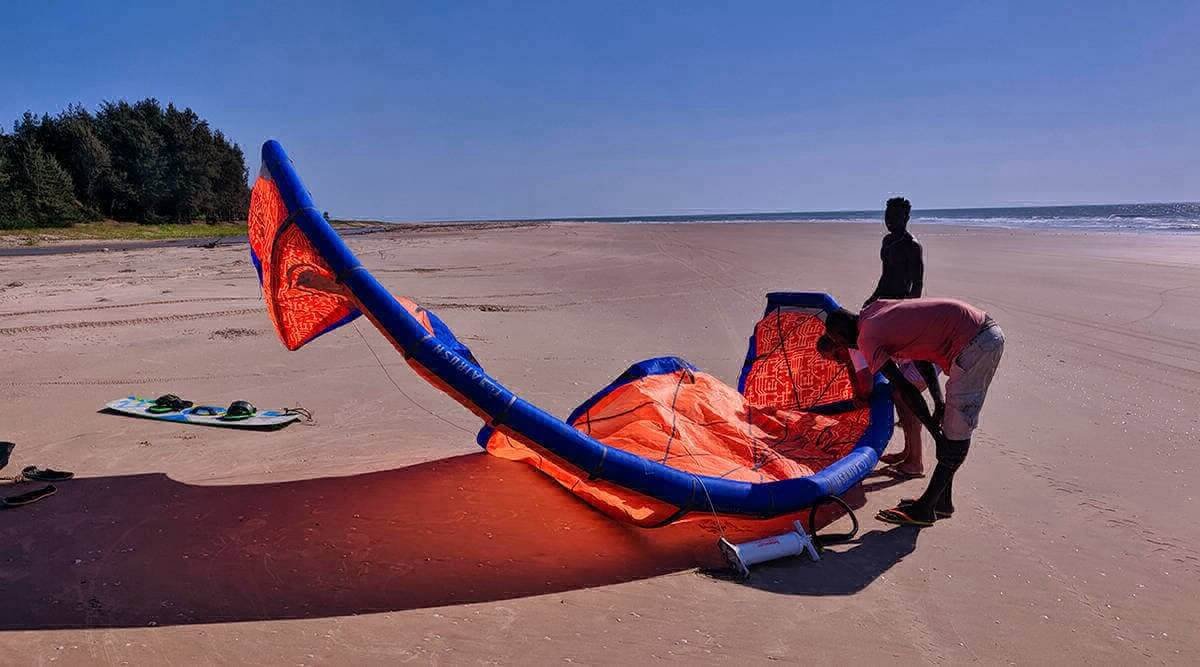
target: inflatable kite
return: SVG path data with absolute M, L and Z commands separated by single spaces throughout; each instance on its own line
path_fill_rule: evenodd
M 614 518 L 644 527 L 664 525 L 693 513 L 765 518 L 795 513 L 847 490 L 873 469 L 892 432 L 893 408 L 886 380 L 876 376 L 869 401 L 857 401 L 846 366 L 823 359 L 816 353 L 816 340 L 823 331 L 823 314 L 838 306 L 828 294 L 769 293 L 764 317 L 755 325 L 737 389 L 673 356 L 638 362 L 562 420 L 519 397 L 488 375 L 478 360 L 439 317 L 406 298 L 393 296 L 362 266 L 313 203 L 280 144 L 269 140 L 262 148 L 263 165 L 252 192 L 248 220 L 251 251 L 270 318 L 283 344 L 291 351 L 364 314 L 417 373 L 485 421 L 477 442 L 491 454 L 533 465 L 592 506 Z

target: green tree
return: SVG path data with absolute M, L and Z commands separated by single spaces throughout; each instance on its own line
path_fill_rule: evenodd
M 104 103 L 96 116 L 97 133 L 109 150 L 113 172 L 112 191 L 107 193 L 111 204 L 110 215 L 117 219 L 152 223 L 160 218 L 156 213 L 167 190 L 165 163 L 163 152 L 163 111 L 157 100 L 147 99 L 132 105 L 125 101 Z
M 12 135 L 0 134 L 0 213 L 5 225 L 60 224 L 47 222 L 49 215 L 58 221 L 100 217 L 141 222 L 172 221 L 176 222 L 237 220 L 244 217 L 249 198 L 244 155 L 240 148 L 191 109 L 161 104 L 151 97 L 131 104 L 127 101 L 105 102 L 94 115 L 80 105 L 72 105 L 54 117 L 27 112 L 14 123 Z M 65 172 L 72 196 L 66 199 L 61 191 Z
M 0 190 L 8 194 L 0 196 L 0 227 L 9 228 L 32 226 L 62 227 L 88 219 L 88 212 L 75 198 L 73 185 L 69 173 L 47 152 L 33 140 L 17 138 L 7 142 L 4 159 L 0 163 Z
M 7 229 L 17 227 L 25 204 L 21 195 L 15 187 L 15 176 L 13 163 L 9 156 L 12 140 L 0 130 L 0 229 Z
M 244 218 L 249 205 L 248 171 L 245 162 L 244 153 L 238 145 L 229 141 L 219 129 L 212 136 L 214 150 L 212 183 L 215 211 L 215 220 L 235 220 Z
M 75 189 L 77 199 L 101 214 L 109 214 L 102 195 L 111 189 L 112 169 L 109 150 L 96 134 L 94 118 L 86 109 L 79 105 L 73 105 L 53 119 L 44 116 L 39 133 L 40 142 L 70 173 Z

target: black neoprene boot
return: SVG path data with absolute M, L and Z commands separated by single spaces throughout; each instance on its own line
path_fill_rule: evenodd
M 935 510 L 945 515 L 953 514 L 954 509 L 952 499 L 952 486 L 955 473 L 965 460 L 970 444 L 970 439 L 964 440 L 942 440 L 937 445 L 937 464 L 924 494 L 909 506 L 908 513 L 916 518 L 933 520 Z

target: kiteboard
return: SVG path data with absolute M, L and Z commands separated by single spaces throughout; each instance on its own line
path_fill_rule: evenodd
M 130 396 L 109 402 L 105 406 L 107 410 L 131 416 L 181 423 L 232 428 L 244 428 L 265 430 L 282 428 L 304 416 L 302 412 L 294 410 L 258 410 L 251 416 L 235 419 L 226 416 L 227 408 L 223 406 L 198 404 L 178 410 L 166 412 L 153 412 L 149 409 L 156 405 L 156 399 Z

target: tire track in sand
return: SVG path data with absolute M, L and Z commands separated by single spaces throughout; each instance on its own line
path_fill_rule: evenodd
M 185 321 L 189 321 L 219 317 L 227 317 L 254 314 L 261 312 L 262 308 L 247 308 L 197 313 L 181 314 L 103 321 L 81 321 L 41 325 L 32 325 L 16 327 L 0 328 L 0 336 L 12 336 L 31 333 L 40 333 L 59 330 L 98 328 L 110 328 Z
M 299 367 L 237 373 L 213 373 L 196 375 L 92 378 L 65 378 L 50 380 L 0 381 L 0 387 L 74 386 L 109 386 L 126 385 L 169 384 L 181 382 L 236 378 L 254 378 L 258 377 L 273 378 L 281 376 L 302 375 L 311 375 L 315 371 L 308 367 Z M 378 367 L 373 363 L 356 363 L 337 367 L 336 369 L 321 369 L 315 372 L 352 371 Z
M 262 297 L 256 296 L 254 297 L 205 297 L 139 302 L 135 303 L 56 308 L 8 312 L 0 312 L 0 318 L 55 313 L 96 311 L 100 310 L 132 308 L 147 306 L 153 306 L 220 301 L 244 301 L 248 300 L 259 301 Z

